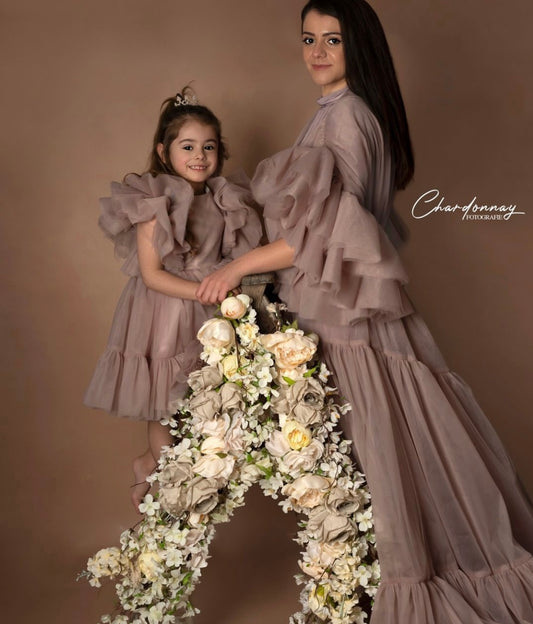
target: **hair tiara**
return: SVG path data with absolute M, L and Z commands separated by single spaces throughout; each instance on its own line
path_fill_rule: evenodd
M 189 95 L 187 94 L 177 93 L 174 102 L 174 107 L 185 106 L 193 106 L 198 105 L 198 100 L 195 94 Z

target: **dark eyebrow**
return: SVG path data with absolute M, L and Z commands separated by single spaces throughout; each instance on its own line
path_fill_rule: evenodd
M 322 37 L 323 36 L 337 35 L 342 36 L 342 33 L 338 32 L 325 32 L 327 33 L 322 33 Z M 315 36 L 315 34 L 308 31 L 302 31 L 302 35 L 310 35 Z
M 196 142 L 196 140 L 191 138 L 184 138 L 179 141 L 179 143 L 188 142 Z M 203 142 L 206 143 L 210 143 L 208 142 L 217 143 L 217 140 L 215 139 L 209 139 L 206 141 Z

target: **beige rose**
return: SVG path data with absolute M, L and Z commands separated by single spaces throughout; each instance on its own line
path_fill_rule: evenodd
M 187 483 L 186 487 L 162 487 L 160 491 L 160 501 L 163 508 L 169 513 L 177 517 L 187 511 L 199 514 L 207 514 L 215 508 L 219 501 L 218 482 L 197 476 Z
M 192 467 L 190 463 L 180 462 L 172 462 L 167 464 L 160 473 L 158 478 L 159 482 L 163 485 L 171 484 L 173 486 L 178 486 L 192 478 L 193 474 L 192 471 Z
M 161 564 L 163 560 L 161 556 L 157 552 L 151 551 L 145 551 L 140 554 L 137 560 L 137 565 L 141 573 L 148 581 L 153 582 L 157 580 L 161 571 Z
M 235 297 L 229 297 L 223 300 L 221 304 L 221 312 L 224 317 L 231 319 L 240 319 L 245 315 L 252 299 L 246 295 L 242 294 Z
M 271 398 L 271 402 L 273 411 L 278 414 L 285 414 L 289 415 L 291 419 L 296 420 L 305 426 L 309 426 L 321 422 L 322 418 L 321 412 L 324 408 L 325 390 L 318 380 L 311 378 L 307 378 L 302 380 L 296 381 L 293 385 L 280 387 L 278 396 Z
M 312 440 L 308 446 L 299 451 L 295 450 L 289 452 L 283 456 L 280 467 L 292 476 L 295 476 L 302 472 L 311 472 L 315 466 L 317 462 L 322 456 L 324 452 L 324 446 L 319 440 Z
M 228 320 L 217 318 L 212 318 L 205 322 L 197 333 L 197 338 L 203 346 L 218 349 L 225 349 L 231 346 L 235 343 L 235 333 L 232 325 Z
M 222 375 L 217 366 L 204 366 L 204 367 L 191 373 L 188 378 L 188 384 L 195 393 L 201 390 L 213 388 L 219 386 L 223 380 Z
M 269 334 L 261 336 L 261 344 L 268 350 L 274 354 L 277 368 L 284 369 L 296 368 L 312 359 L 316 351 L 317 345 L 315 336 L 306 336 L 299 330 L 288 330 L 285 332 L 277 332 L 273 334 Z
M 221 360 L 220 364 L 222 371 L 223 375 L 228 379 L 232 377 L 237 373 L 239 368 L 239 363 L 238 358 L 235 354 L 231 354 L 226 356 Z
M 282 432 L 291 448 L 294 450 L 299 450 L 309 445 L 311 441 L 312 437 L 311 431 L 297 421 L 288 419 L 283 426 Z
M 361 504 L 359 496 L 353 491 L 338 487 L 334 487 L 329 493 L 325 502 L 325 508 L 334 513 L 349 516 L 356 512 L 360 508 Z
M 203 441 L 200 447 L 200 451 L 205 455 L 209 455 L 214 454 L 221 453 L 225 452 L 226 448 L 226 444 L 223 438 L 215 436 L 210 436 Z
M 229 455 L 225 457 L 220 457 L 217 455 L 203 455 L 196 463 L 193 468 L 194 472 L 208 479 L 217 479 L 223 481 L 227 481 L 233 470 L 235 458 Z
M 276 457 L 281 457 L 287 453 L 291 450 L 291 448 L 286 438 L 280 430 L 274 430 L 271 434 L 269 440 L 265 444 L 266 448 L 270 454 Z
M 316 475 L 305 475 L 296 479 L 291 483 L 283 487 L 282 492 L 284 495 L 288 496 L 293 504 L 299 507 L 311 509 L 320 505 L 324 497 L 330 486 L 330 479 Z
M 212 420 L 215 415 L 219 412 L 221 405 L 221 397 L 220 393 L 213 390 L 204 391 L 197 395 L 192 397 L 189 402 L 189 408 L 192 414 L 196 417 L 203 420 L 204 419 Z
M 347 517 L 343 515 L 333 514 L 322 506 L 314 509 L 310 512 L 307 528 L 308 532 L 321 542 L 343 542 L 349 539 L 354 533 L 354 529 L 353 525 Z
M 222 405 L 222 410 L 226 413 L 232 415 L 237 411 L 242 411 L 244 407 L 244 404 L 242 396 L 242 390 L 240 386 L 234 383 L 227 382 L 221 387 L 220 394 Z

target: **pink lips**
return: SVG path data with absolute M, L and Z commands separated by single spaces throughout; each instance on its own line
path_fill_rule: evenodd
M 330 67 L 330 65 L 320 65 L 312 64 L 312 68 L 315 70 L 321 70 L 326 69 Z

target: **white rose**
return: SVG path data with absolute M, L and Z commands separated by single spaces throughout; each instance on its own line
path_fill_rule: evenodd
M 203 455 L 193 467 L 194 472 L 206 478 L 215 478 L 227 481 L 233 470 L 235 458 L 229 455 L 223 458 L 216 455 Z
M 276 430 L 271 433 L 270 439 L 264 444 L 266 448 L 270 454 L 276 457 L 281 457 L 287 453 L 291 450 L 289 443 L 286 438 L 281 431 Z
M 223 453 L 226 449 L 226 445 L 224 440 L 216 436 L 212 436 L 205 439 L 202 443 L 200 447 L 200 451 L 205 455 L 210 455 L 219 453 Z
M 319 506 L 330 486 L 330 479 L 316 475 L 305 475 L 298 478 L 292 483 L 283 487 L 282 493 L 290 498 L 291 502 L 295 505 L 306 508 L 313 508 Z
M 205 322 L 197 333 L 197 338 L 203 346 L 220 349 L 224 349 L 229 347 L 235 343 L 235 333 L 233 327 L 230 322 L 224 319 L 212 318 Z
M 257 326 L 250 323 L 242 323 L 235 329 L 238 335 L 242 344 L 247 346 L 255 343 L 257 339 L 258 330 Z
M 285 332 L 277 332 L 273 334 L 268 334 L 261 337 L 261 343 L 266 349 L 274 354 L 277 368 L 286 369 L 296 368 L 312 359 L 317 349 L 316 335 L 305 336 L 302 331 L 288 330 Z
M 296 421 L 291 419 L 287 419 L 283 427 L 282 432 L 291 448 L 294 450 L 299 450 L 309 445 L 311 441 L 312 437 L 311 431 L 307 427 Z
M 230 378 L 234 376 L 237 372 L 239 367 L 239 363 L 238 358 L 235 354 L 231 354 L 226 356 L 221 360 L 220 365 L 222 369 L 222 373 L 224 374 L 226 378 Z
M 221 312 L 224 317 L 231 319 L 239 319 L 244 316 L 249 306 L 251 299 L 246 295 L 239 295 L 235 297 L 229 297 L 223 300 L 221 304 Z
M 156 552 L 150 551 L 145 551 L 139 555 L 137 562 L 138 567 L 141 573 L 148 581 L 153 582 L 157 580 L 161 570 L 162 557 Z

